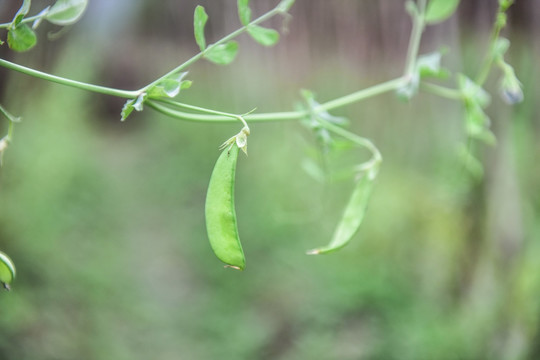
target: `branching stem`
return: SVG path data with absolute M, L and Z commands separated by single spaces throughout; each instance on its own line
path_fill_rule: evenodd
M 215 47 L 222 44 L 226 43 L 231 40 L 243 33 L 246 32 L 249 25 L 255 25 L 265 21 L 269 19 L 277 14 L 282 13 L 278 6 L 272 10 L 256 19 L 251 22 L 248 26 L 244 26 L 224 37 L 215 43 L 210 45 L 204 50 L 170 71 L 156 80 L 140 89 L 139 92 L 143 92 L 156 85 L 163 79 L 180 72 L 184 70 L 194 63 L 202 58 Z
M 183 120 L 193 121 L 214 122 L 229 122 L 238 120 L 238 115 L 204 108 L 192 105 L 180 103 L 169 99 L 160 99 L 158 100 L 150 100 L 145 103 L 153 109 L 166 115 Z M 375 85 L 318 105 L 312 109 L 314 113 L 330 110 L 348 105 L 388 92 L 395 90 L 402 86 L 405 80 L 401 77 L 379 84 Z M 250 114 L 243 116 L 246 121 L 251 122 L 274 121 L 288 121 L 300 119 L 308 115 L 308 111 L 301 110 L 297 111 Z M 184 112 L 177 110 L 179 108 L 183 108 L 207 114 L 207 115 Z

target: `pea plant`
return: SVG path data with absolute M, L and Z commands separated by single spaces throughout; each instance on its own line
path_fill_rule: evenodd
M 462 154 L 471 172 L 481 173 L 482 166 L 468 146 L 473 141 L 494 144 L 495 138 L 490 129 L 490 121 L 485 112 L 491 97 L 482 87 L 493 68 L 500 69 L 500 88 L 502 99 L 511 105 L 523 100 L 521 86 L 512 66 L 505 61 L 504 56 L 511 42 L 499 35 L 506 23 L 506 12 L 514 0 L 500 0 L 488 48 L 481 64 L 479 73 L 472 76 L 441 67 L 442 52 L 419 54 L 422 35 L 427 26 L 433 26 L 449 18 L 459 6 L 459 0 L 419 0 L 406 2 L 405 10 L 412 19 L 412 29 L 402 76 L 323 102 L 318 102 L 313 91 L 301 90 L 302 104 L 293 111 L 284 112 L 256 113 L 254 109 L 238 115 L 178 101 L 182 92 L 187 91 L 193 83 L 188 78 L 188 67 L 203 59 L 219 65 L 226 65 L 234 61 L 239 51 L 237 37 L 245 33 L 262 46 L 274 46 L 280 39 L 279 31 L 260 25 L 270 18 L 280 16 L 287 19 L 295 0 L 282 0 L 271 10 L 254 19 L 248 0 L 237 0 L 239 28 L 212 44 L 208 44 L 205 37 L 205 26 L 209 18 L 203 6 L 196 6 L 193 22 L 195 41 L 201 51 L 152 82 L 137 90 L 128 90 L 106 87 L 57 76 L 0 59 L 0 66 L 44 80 L 75 88 L 127 99 L 120 113 L 120 120 L 125 122 L 133 111 L 143 111 L 146 107 L 170 117 L 187 121 L 206 122 L 240 122 L 241 130 L 221 145 L 222 152 L 215 165 L 208 188 L 205 207 L 206 227 L 211 246 L 215 254 L 228 267 L 241 270 L 245 269 L 245 259 L 239 237 L 234 202 L 235 172 L 240 149 L 247 155 L 249 123 L 265 121 L 300 121 L 313 132 L 319 146 L 326 152 L 334 151 L 338 143 L 346 142 L 350 146 L 364 149 L 371 155 L 370 159 L 357 165 L 353 175 L 355 186 L 329 244 L 306 251 L 310 255 L 331 253 L 347 245 L 359 230 L 382 162 L 382 155 L 372 141 L 347 130 L 348 119 L 332 115 L 330 111 L 389 92 L 395 92 L 398 98 L 408 101 L 421 90 L 462 103 L 464 112 L 463 123 L 467 138 L 462 147 Z M 0 24 L 0 28 L 7 31 L 7 46 L 15 51 L 28 51 L 36 44 L 38 27 L 44 21 L 63 26 L 73 24 L 82 16 L 87 5 L 87 0 L 60 0 L 30 17 L 31 0 L 23 0 L 22 5 L 10 23 Z M 14 128 L 20 120 L 0 105 L 0 111 L 8 121 L 8 132 L 0 141 L 0 156 L 12 142 Z M 0 280 L 7 289 L 15 274 L 15 268 L 8 256 L 0 252 Z M 436 84 L 433 79 L 441 80 Z

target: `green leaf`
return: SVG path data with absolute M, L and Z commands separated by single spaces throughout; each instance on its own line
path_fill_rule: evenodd
M 462 74 L 458 74 L 458 86 L 463 96 L 464 100 L 468 103 L 474 103 L 478 104 L 482 109 L 488 106 L 490 102 L 490 95 L 481 87 L 469 78 Z
M 29 50 L 34 47 L 37 41 L 36 35 L 32 29 L 26 24 L 19 24 L 18 26 L 9 29 L 7 39 L 9 47 L 14 50 L 21 52 Z
M 206 47 L 206 43 L 204 31 L 205 26 L 208 19 L 208 16 L 203 7 L 199 5 L 196 7 L 194 15 L 194 31 L 195 39 L 201 51 L 204 51 Z
M 490 124 L 490 120 L 481 107 L 476 104 L 465 104 L 465 122 L 467 135 L 471 137 L 485 142 L 492 145 L 496 142 L 495 138 L 493 134 L 489 129 Z
M 441 67 L 441 62 L 442 56 L 441 52 L 435 52 L 419 56 L 417 62 L 416 66 L 420 76 L 420 78 L 430 77 L 434 77 L 442 79 L 447 78 L 449 74 L 448 70 Z
M 405 9 L 408 14 L 412 17 L 417 17 L 418 15 L 418 8 L 415 2 L 411 0 L 408 0 L 405 4 Z
M 187 72 L 183 72 L 178 74 L 174 74 L 162 80 L 157 84 L 149 89 L 147 93 L 149 98 L 164 97 L 168 97 L 172 98 L 179 94 L 181 89 L 188 89 L 191 85 L 191 81 L 182 80 L 187 74 Z
M 279 40 L 279 34 L 276 30 L 262 27 L 255 25 L 249 25 L 247 29 L 250 36 L 256 41 L 261 44 L 265 46 L 271 46 L 276 44 Z
M 497 59 L 502 58 L 509 48 L 510 46 L 510 42 L 507 38 L 500 37 L 495 40 L 492 50 L 492 55 L 494 59 Z
M 237 54 L 238 50 L 238 43 L 234 41 L 231 41 L 224 44 L 220 44 L 208 49 L 207 48 L 208 52 L 203 56 L 208 60 L 217 64 L 224 65 L 231 63 L 235 58 Z
M 31 0 L 24 0 L 23 3 L 15 15 L 11 24 L 10 27 L 17 27 L 23 19 L 28 13 L 30 9 L 31 4 Z
M 63 26 L 72 24 L 76 22 L 82 15 L 87 6 L 88 0 L 58 0 L 49 10 L 45 18 L 50 22 L 54 24 Z
M 445 20 L 451 16 L 456 10 L 459 4 L 460 0 L 430 0 L 425 15 L 425 20 L 426 24 L 433 24 L 441 22 Z
M 495 137 L 489 129 L 490 124 L 490 120 L 486 113 L 482 110 L 490 103 L 490 96 L 484 89 L 467 77 L 461 74 L 458 74 L 458 86 L 463 98 L 465 110 L 465 127 L 468 136 L 485 142 L 489 144 L 494 144 L 496 141 Z
M 134 109 L 134 107 L 135 99 L 129 99 L 124 105 L 121 112 L 121 121 L 125 121 Z
M 282 0 L 278 5 L 277 7 L 278 11 L 286 13 L 291 8 L 295 1 L 296 0 Z
M 251 11 L 249 7 L 249 0 L 238 0 L 237 2 L 238 12 L 239 18 L 242 25 L 246 26 L 250 23 L 251 19 Z
M 514 0 L 499 0 L 499 4 L 501 9 L 501 11 L 506 11 L 514 2 Z
M 144 110 L 143 109 L 143 104 L 147 97 L 147 93 L 142 93 L 135 99 L 131 99 L 129 100 L 125 103 L 121 112 L 121 121 L 125 121 L 130 114 L 131 114 L 133 110 L 140 111 Z

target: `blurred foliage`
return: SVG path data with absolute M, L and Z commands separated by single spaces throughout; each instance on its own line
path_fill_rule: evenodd
M 252 124 L 248 156 L 239 158 L 235 205 L 248 268 L 242 273 L 224 269 L 213 254 L 206 238 L 203 207 L 208 181 L 221 143 L 239 130 L 240 125 L 182 123 L 147 111 L 118 126 L 120 106 L 113 115 L 103 112 L 105 98 L 12 75 L 7 100 L 22 117 L 0 171 L 0 246 L 17 264 L 17 277 L 11 292 L 0 292 L 0 360 L 249 359 L 535 359 L 540 352 L 538 345 L 540 278 L 540 195 L 538 99 L 534 51 L 525 43 L 512 45 L 512 61 L 518 74 L 531 74 L 523 77 L 525 102 L 513 108 L 495 104 L 489 109 L 499 141 L 497 147 L 482 148 L 487 173 L 483 184 L 470 180 L 454 152 L 462 136 L 460 107 L 424 94 L 407 105 L 388 95 L 343 110 L 355 131 L 376 141 L 385 158 L 363 227 L 352 243 L 340 252 L 326 256 L 305 256 L 304 251 L 329 240 L 353 184 L 343 180 L 324 185 L 310 178 L 300 166 L 314 140 L 299 124 L 278 123 Z M 241 61 L 230 73 L 264 86 L 230 86 L 225 70 L 203 64 L 193 69 L 194 87 L 185 93 L 189 101 L 210 106 L 274 109 L 281 104 L 292 107 L 298 83 L 281 90 L 283 77 L 265 71 L 265 63 L 252 62 L 248 68 Z M 309 84 L 323 99 L 343 91 L 342 87 L 383 77 L 386 69 L 366 69 L 344 74 L 337 58 L 314 68 Z M 70 74 L 81 80 L 99 76 L 102 54 L 78 47 L 76 37 L 59 58 L 54 73 Z M 476 65 L 478 45 L 472 38 L 463 40 L 464 67 Z

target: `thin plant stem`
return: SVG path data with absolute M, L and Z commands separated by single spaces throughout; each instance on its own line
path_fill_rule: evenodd
M 497 13 L 497 18 L 494 24 L 490 37 L 490 45 L 488 51 L 485 56 L 483 62 L 482 66 L 475 80 L 476 84 L 482 86 L 486 81 L 492 66 L 494 60 L 493 51 L 497 40 L 503 27 L 505 26 L 506 21 L 501 21 L 499 17 L 505 16 L 505 9 L 502 8 L 502 4 L 500 2 Z
M 30 17 L 26 17 L 22 19 L 20 23 L 27 23 L 32 22 L 44 16 L 42 14 L 38 14 Z M 10 23 L 2 23 L 0 24 L 0 28 L 7 28 L 11 26 L 12 22 L 8 22 Z
M 148 100 L 145 104 L 153 109 L 171 117 L 191 121 L 225 122 L 236 121 L 239 116 L 232 114 L 181 103 L 168 99 L 156 99 L 154 100 Z M 311 110 L 315 113 L 330 110 L 352 104 L 399 88 L 405 82 L 404 78 L 397 78 L 338 98 L 318 105 Z M 248 114 L 242 117 L 247 121 L 261 122 L 266 121 L 283 121 L 298 120 L 308 115 L 309 112 L 302 110 L 297 111 L 283 112 L 252 114 Z M 208 115 L 189 113 L 172 109 L 168 106 L 179 108 L 184 108 L 208 114 Z
M 421 89 L 439 96 L 455 100 L 461 100 L 463 97 L 462 93 L 458 90 L 445 87 L 436 84 L 423 82 L 420 85 Z
M 345 138 L 361 146 L 366 148 L 373 154 L 372 163 L 380 163 L 382 160 L 382 156 L 380 152 L 374 144 L 368 139 L 357 135 L 341 127 L 319 118 L 319 122 L 321 126 L 332 132 Z
M 203 113 L 215 115 L 219 115 L 237 119 L 238 115 L 230 113 L 205 108 L 188 104 L 182 103 L 169 99 L 161 98 L 163 99 L 158 99 L 156 100 L 160 102 L 177 108 L 183 108 Z
M 0 66 L 31 76 L 63 85 L 89 91 L 123 98 L 135 98 L 139 95 L 139 91 L 133 91 L 123 90 L 102 86 L 92 84 L 69 79 L 57 76 L 20 65 L 0 58 Z
M 337 108 L 341 107 L 373 97 L 391 91 L 395 90 L 403 86 L 406 80 L 403 76 L 395 79 L 384 82 L 358 91 L 330 101 L 321 104 L 315 107 L 314 110 L 315 112 L 324 111 L 328 111 Z
M 421 38 L 425 27 L 424 19 L 426 3 L 426 0 L 418 0 L 418 14 L 412 16 L 413 23 L 413 27 L 411 32 L 405 65 L 405 76 L 409 77 L 413 74 L 416 64 L 416 60 L 418 55 Z
M 171 117 L 187 121 L 204 122 L 234 122 L 238 120 L 237 114 L 234 118 L 229 115 L 224 115 L 198 114 L 179 111 L 163 105 L 156 101 L 150 100 L 144 104 L 161 113 Z M 294 111 L 290 112 L 279 112 L 271 113 L 251 114 L 242 116 L 246 121 L 253 122 L 287 121 L 298 120 L 305 116 L 308 113 L 301 111 Z

